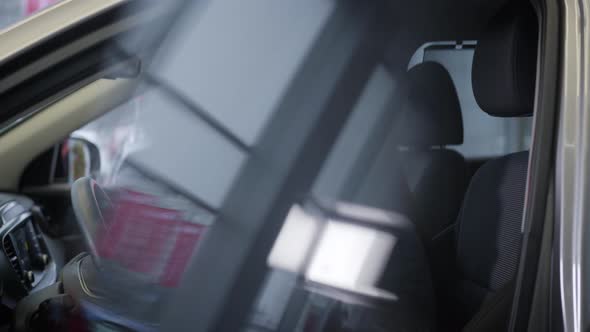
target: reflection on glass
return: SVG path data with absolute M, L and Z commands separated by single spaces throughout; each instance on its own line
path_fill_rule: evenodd
M 377 286 L 396 242 L 396 237 L 384 230 L 377 228 L 372 228 L 371 224 L 381 225 L 387 222 L 388 214 L 375 209 L 359 207 L 339 203 L 335 205 L 337 211 L 352 212 L 355 218 L 368 220 L 366 225 L 352 223 L 344 218 L 327 218 L 307 213 L 301 206 L 296 205 L 291 208 L 283 227 L 268 258 L 268 264 L 275 268 L 299 274 L 307 281 L 352 292 L 358 295 L 394 300 L 396 296 L 383 290 L 379 290 Z
M 378 290 L 375 286 L 380 278 L 396 240 L 393 235 L 366 227 L 348 224 L 330 219 L 325 227 L 323 234 L 311 259 L 306 275 L 307 279 L 316 282 L 371 296 L 377 296 L 395 299 L 394 295 Z
M 289 213 L 268 259 L 268 264 L 279 269 L 298 273 L 302 272 L 306 263 L 306 259 L 310 252 L 315 237 L 320 230 L 320 222 L 314 217 L 306 213 L 299 205 L 295 205 L 291 209 Z

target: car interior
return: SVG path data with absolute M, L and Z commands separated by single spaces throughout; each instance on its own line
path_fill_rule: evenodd
M 314 195 L 344 197 L 347 201 L 402 213 L 410 219 L 422 243 L 425 255 L 403 256 L 401 260 L 391 259 L 384 275 L 382 287 L 414 299 L 405 303 L 401 300 L 389 307 L 390 330 L 404 326 L 409 330 L 474 331 L 500 331 L 508 328 L 522 243 L 522 226 L 529 159 L 530 129 L 534 106 L 537 58 L 538 22 L 532 5 L 523 1 L 506 4 L 492 10 L 477 2 L 479 17 L 473 12 L 456 11 L 460 17 L 455 24 L 435 21 L 446 15 L 424 16 L 421 21 L 408 13 L 414 6 L 404 4 L 403 12 L 412 23 L 403 22 L 414 29 L 403 30 L 394 40 L 387 68 L 391 72 L 397 73 L 395 92 L 386 108 L 390 113 L 386 119 L 392 124 L 384 145 L 388 156 L 371 159 L 372 166 L 360 166 L 365 179 L 355 192 L 333 193 L 322 178 L 343 168 L 343 155 L 354 151 L 339 148 L 339 144 L 350 144 L 346 139 L 347 131 L 355 131 L 354 121 L 363 121 L 353 115 L 343 130 L 316 183 Z M 328 320 L 329 330 L 346 330 L 346 310 L 337 306 Z M 409 271 L 415 276 L 431 272 L 432 280 L 391 275 L 388 269 Z M 489 146 L 504 139 L 504 150 L 495 150 Z M 433 291 L 430 297 L 422 292 L 431 282 Z M 505 130 L 484 132 L 497 124 L 503 126 Z M 403 52 L 406 48 L 415 50 L 413 56 Z M 428 268 L 419 267 L 421 260 L 426 260 Z M 480 118 L 472 116 L 476 111 L 486 115 Z M 422 252 L 419 245 L 408 250 Z M 440 2 L 441 10 L 451 10 L 444 4 Z M 395 317 L 395 312 L 403 312 L 403 317 Z M 424 24 L 422 33 L 415 26 Z M 430 307 L 435 314 L 429 318 Z M 405 238 L 398 234 L 398 242 Z M 436 26 L 439 30 L 427 29 Z
M 424 220 L 425 228 L 418 223 L 418 229 L 436 228 L 425 237 L 425 244 L 433 258 L 434 281 L 437 285 L 439 317 L 450 330 L 465 329 L 481 330 L 485 324 L 504 324 L 507 319 L 489 322 L 485 320 L 493 310 L 508 310 L 512 293 L 511 284 L 516 274 L 521 243 L 521 229 L 528 165 L 528 151 L 516 152 L 485 161 L 470 179 L 466 180 L 466 168 L 464 160 L 456 151 L 441 149 L 429 152 L 430 156 L 425 158 L 429 166 L 421 168 L 430 171 L 421 173 L 418 183 L 427 188 L 428 195 L 412 192 L 419 206 L 431 206 L 426 216 L 416 215 L 415 220 Z M 535 82 L 537 33 L 535 15 L 530 7 L 521 8 L 517 3 L 501 10 L 490 21 L 478 39 L 473 58 L 472 73 L 473 92 L 480 108 L 491 116 L 500 117 L 528 116 L 532 114 Z M 422 146 L 455 144 L 462 141 L 462 127 L 456 95 L 451 88 L 440 89 L 453 83 L 440 67 L 429 69 L 424 62 L 422 69 L 425 73 L 409 70 L 408 76 L 422 82 L 417 98 L 409 94 L 410 101 L 417 100 L 427 105 L 414 107 L 413 111 L 424 112 L 421 118 L 433 121 L 437 125 L 408 126 L 404 128 L 428 128 L 426 132 L 437 134 L 436 128 L 443 132 L 432 138 L 422 133 Z M 437 246 L 444 240 L 453 241 L 454 255 L 446 258 L 435 257 L 443 252 Z M 439 97 L 427 85 L 426 80 L 438 80 L 437 93 L 447 94 Z M 443 233 L 451 224 L 454 232 Z M 493 331 L 507 326 L 495 325 Z M 432 220 L 440 221 L 439 225 L 433 224 Z M 444 119 L 437 118 L 444 112 Z M 438 211 L 437 205 L 445 206 Z
M 260 211 L 274 224 L 254 236 L 253 244 L 242 251 L 237 236 L 215 244 L 231 243 L 231 254 L 202 245 L 193 265 L 211 261 L 223 265 L 222 255 L 246 255 L 235 268 L 244 268 L 219 307 L 234 305 L 226 311 L 239 319 L 224 319 L 224 312 L 214 317 L 208 331 L 499 331 L 508 330 L 523 240 L 522 227 L 525 206 L 536 87 L 539 23 L 534 6 L 528 1 L 417 1 L 388 1 L 350 6 L 378 8 L 377 28 L 362 36 L 379 47 L 360 43 L 351 61 L 368 62 L 346 72 L 322 106 L 335 114 L 346 108 L 349 115 L 339 115 L 332 125 L 329 116 L 319 117 L 310 138 L 302 140 L 301 154 L 286 177 L 281 189 L 272 201 L 279 212 Z M 125 286 L 122 297 L 141 289 L 139 278 L 122 281 L 113 277 L 119 270 L 107 268 L 95 238 L 105 227 L 106 211 L 117 198 L 115 189 L 97 183 L 104 152 L 87 137 L 75 136 L 78 129 L 101 120 L 108 111 L 154 87 L 168 89 L 152 77 L 140 85 L 140 72 L 122 71 L 108 63 L 107 79 L 81 85 L 45 106 L 47 110 L 28 116 L 0 134 L 0 158 L 11 161 L 1 165 L 0 196 L 1 237 L 4 255 L 0 254 L 1 310 L 2 331 L 37 331 L 64 330 L 53 314 L 57 309 L 69 312 L 81 302 L 94 308 L 113 304 L 96 295 L 113 290 L 102 287 L 109 278 Z M 384 300 L 333 284 L 321 271 L 307 274 L 291 269 L 273 255 L 286 230 L 295 203 L 327 220 L 342 218 L 347 224 L 374 227 L 393 233 L 397 239 L 377 284 L 394 296 Z M 231 273 L 219 273 L 218 280 L 199 279 L 181 288 L 177 296 L 198 305 L 212 300 L 191 298 L 186 290 L 207 287 L 213 293 Z M 282 138 L 273 140 L 262 134 L 254 153 L 271 151 L 269 142 L 288 147 L 295 144 L 279 135 L 297 131 L 294 122 L 268 131 Z M 235 197 L 241 197 L 246 206 L 255 186 L 264 186 L 278 170 L 262 170 L 251 188 L 236 180 Z M 193 307 L 178 305 L 170 320 L 187 330 Z M 346 205 L 388 212 L 388 221 L 352 213 Z M 139 312 L 130 308 L 120 315 L 159 318 L 160 306 Z M 71 157 L 77 148 L 84 151 L 86 169 L 72 169 Z M 229 197 L 221 207 L 201 206 L 222 216 L 233 216 Z M 313 92 L 316 86 L 308 83 L 317 74 L 312 70 L 298 83 Z M 164 193 L 185 194 L 183 187 L 168 184 Z M 356 93 L 346 94 L 348 81 L 359 81 Z M 280 316 L 267 321 L 257 318 L 267 311 Z M 289 290 L 282 306 L 273 295 Z M 305 99 L 313 97 L 297 92 L 283 98 Z M 162 178 L 146 171 L 142 175 L 158 183 Z M 154 56 L 139 55 L 139 59 L 150 64 Z M 0 86 L 0 96 L 15 92 Z M 210 280 L 211 286 L 200 286 L 198 280 Z M 213 275 L 218 267 L 211 265 L 205 269 Z M 249 174 L 249 163 L 239 173 Z M 245 211 L 234 212 L 246 220 Z M 122 320 L 110 325 L 124 327 Z M 313 259 L 305 262 L 313 270 Z

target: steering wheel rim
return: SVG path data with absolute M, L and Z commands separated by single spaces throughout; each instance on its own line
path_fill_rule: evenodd
M 112 203 L 108 196 L 96 182 L 91 177 L 83 177 L 76 180 L 71 187 L 71 199 L 72 205 L 77 221 L 78 225 L 83 236 L 86 248 L 92 256 L 96 263 L 99 261 L 99 256 L 96 241 L 97 235 L 106 228 L 106 224 L 99 199 L 105 205 L 112 207 Z

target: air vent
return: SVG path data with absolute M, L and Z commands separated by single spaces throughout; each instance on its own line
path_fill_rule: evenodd
M 18 260 L 18 257 L 15 249 L 14 244 L 10 236 L 5 236 L 3 240 L 3 245 L 4 251 L 10 263 L 14 270 L 17 274 L 19 279 L 24 285 L 24 272 Z

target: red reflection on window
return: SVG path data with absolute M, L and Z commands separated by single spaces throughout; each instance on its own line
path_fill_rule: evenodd
M 109 214 L 106 231 L 100 235 L 97 248 L 101 258 L 113 261 L 133 272 L 141 273 L 160 285 L 167 287 L 173 287 L 177 286 L 199 240 L 206 229 L 206 226 L 187 221 L 184 217 L 182 212 L 171 208 L 158 206 L 158 197 L 147 194 L 128 190 L 123 190 L 114 204 L 114 210 Z
M 59 1 L 60 0 L 25 0 L 26 2 L 26 7 L 25 5 L 26 10 L 26 14 L 29 15 L 45 8 Z

